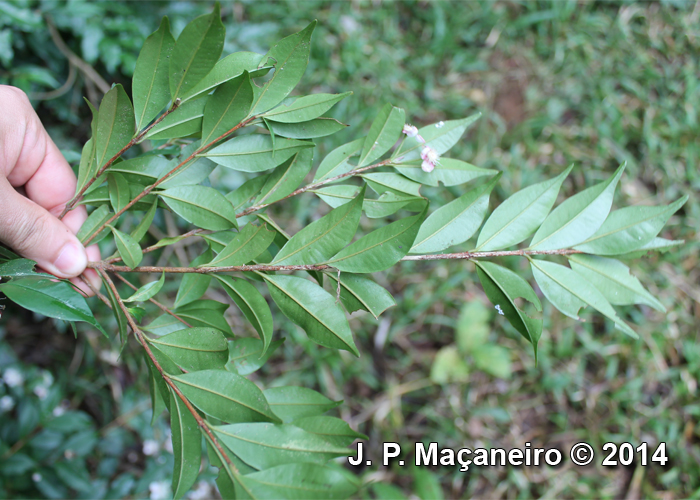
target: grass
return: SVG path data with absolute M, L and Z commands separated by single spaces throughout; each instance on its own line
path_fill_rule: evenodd
M 359 136 L 385 101 L 403 107 L 416 125 L 482 112 L 484 116 L 450 155 L 504 172 L 493 206 L 513 192 L 575 164 L 574 172 L 562 189 L 568 196 L 610 174 L 624 160 L 629 164 L 616 200 L 620 205 L 668 203 L 687 193 L 691 200 L 670 221 L 662 236 L 688 242 L 677 250 L 636 260 L 632 269 L 669 310 L 665 315 L 645 307 L 623 308 L 622 314 L 633 323 L 641 339 L 630 339 L 597 316 L 586 315 L 587 322 L 574 322 L 545 305 L 545 328 L 537 367 L 528 345 L 491 308 L 478 285 L 473 267 L 464 263 L 407 263 L 375 278 L 395 295 L 398 304 L 377 321 L 357 315 L 351 321 L 362 355 L 360 360 L 315 346 L 287 320 L 275 318 L 279 333 L 291 337 L 255 379 L 263 385 L 294 384 L 317 388 L 334 399 L 345 399 L 339 414 L 368 437 L 369 456 L 379 457 L 381 442 L 396 441 L 408 450 L 414 441 L 439 442 L 441 447 L 547 447 L 557 447 L 566 455 L 574 442 L 587 441 L 600 451 L 604 442 L 668 443 L 668 466 L 576 467 L 567 459 L 560 468 L 471 468 L 467 473 L 446 467 L 421 472 L 408 467 L 369 467 L 361 472 L 367 486 L 360 495 L 367 498 L 436 497 L 435 484 L 446 498 L 700 498 L 700 409 L 697 386 L 700 375 L 700 295 L 698 262 L 700 123 L 700 4 L 677 2 L 650 3 L 504 2 L 242 2 L 223 6 L 228 31 L 227 50 L 265 50 L 272 42 L 318 18 L 310 63 L 299 93 L 354 91 L 332 113 L 353 127 L 320 143 L 323 151 Z M 489 345 L 505 347 L 511 374 L 501 379 L 483 371 L 494 359 L 465 356 L 470 372 L 464 381 L 436 384 L 429 379 L 438 351 L 481 327 L 485 313 Z M 176 27 L 207 4 L 153 4 L 153 18 L 169 12 Z M 318 203 L 310 195 L 295 201 L 290 212 L 310 219 Z M 450 201 L 459 189 L 428 191 L 439 202 Z M 519 260 L 505 260 L 505 265 L 522 270 Z M 118 369 L 109 366 L 105 386 Z M 131 378 L 139 368 L 126 364 Z M 391 483 L 397 490 L 371 483 Z

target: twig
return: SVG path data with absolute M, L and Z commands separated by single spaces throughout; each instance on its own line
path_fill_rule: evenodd
M 394 160 L 388 159 L 381 162 L 371 165 L 355 169 L 339 175 L 304 186 L 294 191 L 288 195 L 273 202 L 252 206 L 235 216 L 238 218 L 245 216 L 266 207 L 310 190 L 315 189 L 329 183 L 348 177 L 353 176 L 368 170 L 391 164 Z
M 324 264 L 282 265 L 262 264 L 231 266 L 209 267 L 171 267 L 149 266 L 139 266 L 132 269 L 126 266 L 117 266 L 100 261 L 101 262 L 90 262 L 87 266 L 99 270 L 115 272 L 158 273 L 187 273 L 206 274 L 232 272 L 269 271 L 319 271 L 334 269 L 332 265 Z M 465 260 L 487 258 L 514 256 L 551 255 L 567 255 L 585 253 L 579 250 L 571 249 L 563 249 L 559 250 L 523 250 L 480 252 L 468 252 L 406 256 L 400 261 Z
M 75 82 L 77 73 L 76 66 L 69 61 L 69 73 L 66 82 L 58 88 L 45 92 L 35 92 L 29 93 L 30 99 L 43 100 L 51 100 L 60 97 L 69 91 Z
M 161 376 L 171 389 L 183 403 L 195 419 L 202 432 L 204 432 L 214 445 L 234 473 L 238 474 L 239 472 L 207 424 L 169 376 L 163 369 L 153 354 L 143 333 L 137 325 L 119 295 L 113 282 L 105 271 L 99 271 L 103 278 L 107 286 L 109 286 L 115 296 L 118 305 L 123 311 L 132 330 Z
M 135 136 L 100 168 L 97 172 L 80 190 L 66 206 L 58 218 L 60 220 L 80 201 L 87 190 L 116 160 L 132 147 L 142 141 L 145 136 L 150 130 L 167 116 L 179 107 L 181 101 L 178 97 L 173 103 L 170 108 L 161 115 L 152 123 Z
M 133 205 L 146 196 L 155 188 L 166 180 L 194 158 L 206 150 L 211 146 L 237 130 L 245 126 L 256 118 L 256 116 L 251 116 L 238 124 L 209 143 L 197 149 L 193 153 L 153 184 L 145 188 L 124 207 L 105 222 L 85 240 L 84 244 L 86 245 L 109 224 L 110 224 L 133 206 Z
M 176 314 L 166 306 L 156 301 L 156 300 L 152 298 L 148 300 L 166 313 L 172 316 L 179 321 L 189 328 L 192 328 L 192 325 L 187 322 Z M 138 289 L 131 283 L 118 273 L 115 273 L 115 276 L 134 290 Z

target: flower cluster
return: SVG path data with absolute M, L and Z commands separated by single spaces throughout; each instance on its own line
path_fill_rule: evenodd
M 414 126 L 407 124 L 405 124 L 402 132 L 408 137 L 414 137 L 424 145 L 421 151 L 421 157 L 422 161 L 421 166 L 422 170 L 428 173 L 432 172 L 435 167 L 439 162 L 439 155 L 437 151 L 431 147 L 425 144 L 424 138 L 418 133 L 418 129 Z

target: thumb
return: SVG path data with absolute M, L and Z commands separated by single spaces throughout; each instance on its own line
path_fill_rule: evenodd
M 36 261 L 41 268 L 59 277 L 66 278 L 78 276 L 86 267 L 88 260 L 83 245 L 64 223 L 37 204 L 17 192 L 4 177 L 0 177 L 0 241 L 6 244 L 24 257 Z

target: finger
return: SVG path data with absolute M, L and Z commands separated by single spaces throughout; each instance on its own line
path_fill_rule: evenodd
M 58 277 L 67 278 L 78 276 L 85 269 L 88 259 L 85 249 L 69 228 L 39 205 L 16 192 L 6 179 L 0 176 L 0 240 L 24 257 L 36 261 L 39 266 Z

